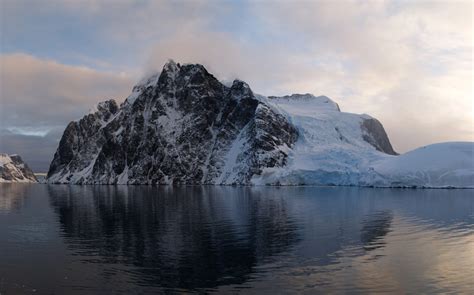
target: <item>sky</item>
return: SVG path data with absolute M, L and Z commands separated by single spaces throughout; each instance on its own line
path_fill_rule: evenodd
M 329 96 L 340 105 L 342 111 L 370 114 L 382 122 L 396 151 L 402 153 L 427 144 L 448 141 L 474 141 L 473 44 L 473 5 L 471 1 L 297 1 L 223 1 L 67 0 L 0 0 L 0 152 L 19 153 L 36 172 L 46 172 L 67 123 L 80 118 L 97 102 L 112 98 L 121 102 L 127 97 L 135 83 L 147 75 L 159 71 L 169 58 L 182 63 L 201 63 L 220 80 L 240 79 L 246 81 L 254 92 L 265 95 L 284 95 L 294 93 L 310 93 Z

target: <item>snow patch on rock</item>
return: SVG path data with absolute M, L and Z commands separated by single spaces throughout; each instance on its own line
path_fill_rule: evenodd
M 35 176 L 31 170 L 21 158 L 19 155 L 15 154 L 10 155 L 2 153 L 0 153 L 0 183 L 20 182 L 25 183 L 33 183 L 38 181 Z

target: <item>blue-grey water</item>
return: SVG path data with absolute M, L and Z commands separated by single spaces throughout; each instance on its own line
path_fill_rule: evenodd
M 391 292 L 398 293 L 474 293 L 474 190 L 417 190 L 319 187 L 223 187 L 71 186 L 36 184 L 1 184 L 0 189 L 0 294 L 126 294 L 206 292 L 266 294 L 369 293 Z

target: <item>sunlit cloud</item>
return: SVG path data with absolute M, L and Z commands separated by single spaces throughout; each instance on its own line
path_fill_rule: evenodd
M 32 127 L 26 126 L 28 127 L 17 127 L 13 126 L 11 127 L 7 127 L 6 129 L 10 132 L 14 134 L 30 136 L 36 136 L 43 137 L 47 135 L 50 130 L 51 132 L 52 127 L 46 126 Z
M 17 128 L 14 130 L 33 130 L 46 129 L 50 126 L 66 125 L 69 121 L 81 118 L 93 104 L 103 100 L 112 98 L 122 101 L 130 91 L 134 82 L 133 78 L 116 73 L 101 72 L 82 66 L 72 66 L 61 64 L 52 60 L 38 58 L 25 54 L 9 54 L 0 56 L 2 88 L 0 92 L 1 108 L 0 128 Z

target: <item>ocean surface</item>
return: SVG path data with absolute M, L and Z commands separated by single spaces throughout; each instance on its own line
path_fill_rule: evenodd
M 205 186 L 171 187 L 131 186 L 77 186 L 34 184 L 0 184 L 0 294 L 89 294 L 206 293 L 278 294 L 359 293 L 474 293 L 474 190 L 438 190 L 382 189 L 342 187 L 221 187 Z

